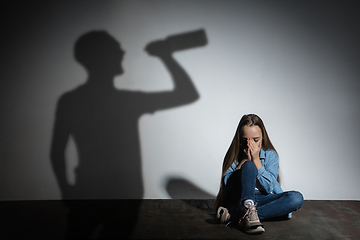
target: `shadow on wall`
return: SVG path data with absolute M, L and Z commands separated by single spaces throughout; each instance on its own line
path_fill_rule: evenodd
M 205 191 L 189 181 L 185 179 L 179 178 L 172 178 L 167 182 L 166 189 L 169 195 L 172 199 L 213 199 L 216 197 L 215 196 Z
M 217 223 L 214 221 L 215 217 L 214 210 L 215 196 L 205 191 L 191 182 L 185 179 L 181 178 L 170 178 L 167 182 L 166 186 L 166 190 L 169 195 L 172 199 L 180 199 L 187 204 L 204 212 L 208 214 L 210 218 L 205 221 L 212 224 Z
M 84 237 L 90 236 L 92 231 L 102 225 L 101 229 L 105 233 L 115 229 L 123 237 L 131 233 L 135 223 L 141 201 L 122 201 L 129 204 L 105 204 L 99 199 L 142 199 L 144 192 L 142 173 L 138 121 L 143 114 L 176 107 L 194 102 L 198 99 L 199 95 L 188 75 L 171 55 L 174 51 L 206 45 L 207 41 L 204 30 L 176 35 L 163 40 L 149 43 L 145 49 L 149 55 L 157 57 L 161 60 L 170 73 L 174 83 L 174 90 L 154 93 L 146 93 L 138 91 L 128 91 L 116 89 L 113 83 L 115 76 L 123 74 L 122 62 L 125 52 L 121 47 L 120 43 L 105 31 L 94 31 L 83 34 L 76 42 L 74 50 L 76 60 L 85 67 L 88 73 L 88 79 L 84 84 L 62 95 L 58 102 L 54 127 L 51 151 L 51 162 L 64 200 L 81 199 L 94 199 L 99 201 L 63 201 L 69 208 L 69 221 L 68 232 L 71 236 Z M 79 163 L 75 172 L 76 178 L 74 186 L 68 184 L 65 169 L 65 149 L 70 137 L 74 139 L 78 154 Z M 132 210 L 133 219 L 125 219 L 128 224 L 124 225 L 124 229 L 119 229 L 120 224 L 111 229 L 111 223 L 120 222 L 124 219 L 107 218 L 110 215 L 120 217 L 129 206 Z M 79 222 L 86 222 L 85 227 L 79 228 Z

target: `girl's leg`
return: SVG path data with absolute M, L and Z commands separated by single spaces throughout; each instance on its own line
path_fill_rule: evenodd
M 228 180 L 227 187 L 227 196 L 230 203 L 240 210 L 242 209 L 243 201 L 246 200 L 253 200 L 255 203 L 255 189 L 256 183 L 257 169 L 255 165 L 252 161 L 247 161 L 241 166 L 240 170 L 235 171 Z
M 255 205 L 255 194 L 256 178 L 258 171 L 255 165 L 252 161 L 247 161 L 243 163 L 240 169 L 236 171 L 232 174 L 228 180 L 227 188 L 230 188 L 230 198 L 233 203 L 239 211 L 236 211 L 238 216 L 235 216 L 230 212 L 231 218 L 235 218 L 239 220 L 239 224 L 244 227 L 245 232 L 250 233 L 261 233 L 265 231 L 262 224 L 259 220 Z
M 286 216 L 291 212 L 295 211 L 301 207 L 303 202 L 303 197 L 301 193 L 296 191 L 290 191 L 277 194 L 267 194 L 269 195 L 256 194 L 256 202 L 257 206 L 256 206 L 260 220 L 269 219 Z

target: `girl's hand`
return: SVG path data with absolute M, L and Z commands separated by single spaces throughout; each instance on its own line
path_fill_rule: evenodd
M 245 160 L 251 160 L 251 154 L 250 150 L 248 146 L 249 138 L 247 140 L 247 147 L 243 149 L 243 150 L 245 154 L 245 158 L 246 156 Z
M 245 161 L 249 160 L 252 161 L 256 165 L 257 169 L 260 169 L 262 166 L 262 164 L 259 157 L 260 157 L 260 152 L 262 143 L 261 142 L 257 143 L 252 139 L 248 138 L 247 141 L 247 148 L 243 149 L 244 153 L 245 153 L 245 157 L 238 166 L 238 170 Z
M 243 164 L 247 161 L 249 160 L 247 159 L 243 159 L 239 164 L 237 167 L 237 169 L 240 169 Z
M 244 151 L 246 158 L 245 160 L 250 160 L 251 162 L 251 153 L 249 148 L 248 147 L 244 149 Z
M 259 159 L 259 155 L 261 147 L 261 143 L 260 141 L 259 145 L 253 140 L 255 139 L 248 139 L 247 143 L 248 149 L 247 147 L 249 154 L 249 158 L 250 156 L 249 160 L 253 161 Z

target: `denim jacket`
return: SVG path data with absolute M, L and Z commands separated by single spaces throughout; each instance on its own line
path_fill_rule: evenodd
M 282 193 L 283 191 L 280 186 L 280 185 L 277 181 L 279 165 L 279 158 L 276 152 L 272 150 L 265 150 L 261 149 L 259 155 L 260 160 L 263 166 L 258 170 L 257 178 L 256 183 L 256 188 L 262 193 L 266 195 L 270 193 Z M 232 173 L 236 171 L 239 163 L 236 159 L 233 164 L 229 167 L 224 176 L 224 182 L 226 186 L 227 181 Z

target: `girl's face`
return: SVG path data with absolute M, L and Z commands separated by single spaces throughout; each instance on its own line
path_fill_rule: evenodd
M 258 147 L 260 147 L 263 139 L 262 134 L 262 132 L 259 126 L 255 125 L 253 126 L 243 126 L 241 129 L 242 136 L 241 137 L 241 145 L 243 148 L 247 148 L 247 144 L 249 138 L 250 142 L 252 139 L 256 143 Z

